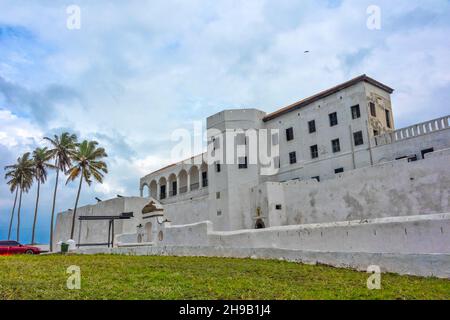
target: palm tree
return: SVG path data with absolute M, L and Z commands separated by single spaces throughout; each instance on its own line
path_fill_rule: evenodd
M 80 177 L 80 181 L 73 214 L 71 229 L 71 239 L 73 239 L 77 207 L 83 179 L 87 182 L 90 187 L 91 183 L 91 176 L 93 176 L 95 180 L 101 183 L 103 182 L 103 173 L 107 173 L 107 166 L 105 162 L 100 159 L 108 156 L 103 148 L 97 148 L 98 143 L 95 141 L 89 141 L 85 140 L 80 144 L 78 145 L 76 151 L 73 153 L 72 158 L 75 163 L 68 171 L 69 175 L 66 184 L 70 181 L 74 181 L 78 177 Z
M 34 177 L 37 182 L 37 191 L 35 208 L 33 225 L 32 232 L 32 238 L 31 245 L 35 244 L 35 229 L 36 225 L 40 191 L 40 184 L 45 182 L 47 178 L 47 169 L 56 167 L 47 162 L 52 158 L 52 151 L 45 147 L 43 148 L 36 148 L 33 153 L 34 169 Z
M 16 171 L 11 169 L 5 173 L 5 179 L 11 179 L 6 182 L 9 186 L 11 193 L 15 193 L 14 203 L 12 208 L 10 222 L 8 232 L 8 240 L 12 239 L 11 238 L 11 234 L 14 215 L 15 210 L 17 202 L 19 187 L 19 182 L 17 178 Z
M 55 157 L 55 166 L 57 171 L 56 176 L 56 180 L 54 190 L 52 209 L 51 215 L 50 234 L 50 252 L 54 251 L 53 250 L 53 236 L 54 216 L 57 190 L 58 186 L 59 176 L 59 171 L 66 172 L 71 165 L 71 154 L 75 149 L 77 142 L 77 136 L 73 134 L 69 134 L 68 132 L 64 132 L 59 136 L 56 135 L 52 138 L 44 137 L 52 146 L 51 152 L 53 157 Z
M 22 198 L 23 191 L 28 192 L 33 182 L 34 170 L 34 163 L 30 157 L 30 153 L 28 152 L 21 157 L 17 158 L 17 163 L 13 165 L 7 166 L 4 169 L 8 171 L 7 176 L 17 179 L 18 186 L 20 190 L 19 195 L 19 203 L 17 217 L 17 241 L 20 242 L 20 218 Z M 12 175 L 11 172 L 15 172 Z

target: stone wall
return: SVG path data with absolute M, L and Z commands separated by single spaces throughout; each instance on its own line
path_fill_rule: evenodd
M 295 180 L 283 183 L 266 182 L 252 189 L 253 207 L 249 215 L 254 215 L 258 206 L 267 226 L 293 225 L 379 218 L 450 212 L 450 155 L 444 151 L 429 155 L 425 160 L 410 162 L 406 160 L 400 160 L 379 165 L 350 171 L 337 175 L 335 179 L 318 182 L 314 180 L 302 181 Z M 275 209 L 278 204 L 281 210 Z

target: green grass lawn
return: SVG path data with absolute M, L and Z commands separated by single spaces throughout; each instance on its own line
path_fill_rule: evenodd
M 278 261 L 243 259 L 183 257 L 130 256 L 108 255 L 46 255 L 44 256 L 0 256 L 0 300 L 7 299 L 450 299 L 450 281 L 388 274 L 382 274 L 382 289 L 369 291 L 365 285 L 369 274 L 323 266 L 314 266 Z M 74 264 L 81 268 L 81 290 L 67 290 L 66 283 L 68 276 L 65 269 Z

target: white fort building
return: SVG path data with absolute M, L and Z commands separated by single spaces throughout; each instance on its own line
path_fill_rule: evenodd
M 207 118 L 207 152 L 152 172 L 140 179 L 140 197 L 121 197 L 78 208 L 75 241 L 79 252 L 109 252 L 143 254 L 206 255 L 244 257 L 276 258 L 364 269 L 371 265 L 379 265 L 382 270 L 401 273 L 450 277 L 450 115 L 400 129 L 395 128 L 391 100 L 392 88 L 367 76 L 363 75 L 269 114 L 257 109 L 224 110 Z M 73 212 L 69 211 L 58 214 L 54 242 L 67 241 Z

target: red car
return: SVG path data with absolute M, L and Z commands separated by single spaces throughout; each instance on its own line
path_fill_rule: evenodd
M 31 246 L 23 245 L 16 241 L 0 241 L 0 255 L 24 254 L 40 254 L 41 250 L 39 248 Z

